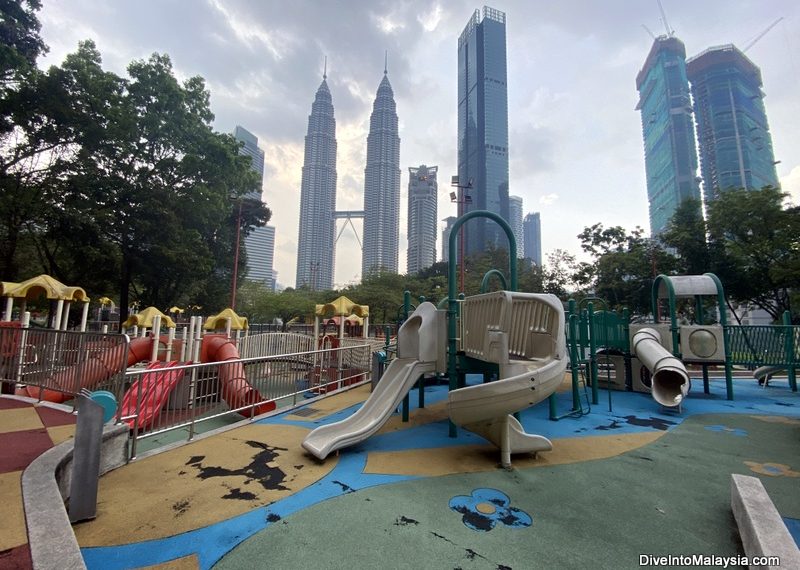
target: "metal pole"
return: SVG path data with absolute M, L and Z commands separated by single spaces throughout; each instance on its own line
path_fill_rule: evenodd
M 236 231 L 236 242 L 234 258 L 234 263 L 231 292 L 231 309 L 235 310 L 236 306 L 236 294 L 237 286 L 238 266 L 240 246 L 241 215 L 242 209 L 242 202 L 240 198 L 238 206 L 237 224 Z

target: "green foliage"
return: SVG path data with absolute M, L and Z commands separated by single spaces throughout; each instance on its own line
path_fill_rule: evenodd
M 772 187 L 766 187 L 759 191 L 732 191 L 724 192 L 708 206 L 709 249 L 711 253 L 711 265 L 724 284 L 727 296 L 741 302 L 753 303 L 768 312 L 778 322 L 783 312 L 792 309 L 792 299 L 800 289 L 800 208 L 783 206 L 786 194 Z
M 250 158 L 239 153 L 240 145 L 232 136 L 213 132 L 208 90 L 200 76 L 179 83 L 167 55 L 154 54 L 147 60 L 131 62 L 126 79 L 103 70 L 100 54 L 89 40 L 66 58 L 62 66 L 43 72 L 31 71 L 24 80 L 2 92 L 0 142 L 0 274 L 4 280 L 17 280 L 44 271 L 70 284 L 80 284 L 93 295 L 108 294 L 116 288 L 124 319 L 131 294 L 143 305 L 199 304 L 208 307 L 224 307 L 230 291 L 237 224 L 241 224 L 242 239 L 253 227 L 268 222 L 271 212 L 259 203 L 242 199 L 247 193 L 260 190 L 258 176 L 250 167 Z M 34 57 L 43 48 L 24 40 L 27 57 Z M 246 266 L 242 247 L 241 274 Z M 38 22 L 30 29 L 38 34 Z

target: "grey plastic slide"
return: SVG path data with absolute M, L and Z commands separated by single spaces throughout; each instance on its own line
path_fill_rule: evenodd
M 422 362 L 412 359 L 397 358 L 393 360 L 367 401 L 352 415 L 341 421 L 320 427 L 311 432 L 302 443 L 303 448 L 322 460 L 333 451 L 358 443 L 368 438 L 381 428 L 422 374 L 435 371 L 435 362 Z
M 562 357 L 541 362 L 524 360 L 512 361 L 506 365 L 501 365 L 501 375 L 514 374 L 497 381 L 458 389 L 449 393 L 448 407 L 450 418 L 454 423 L 485 438 L 498 447 L 501 453 L 501 464 L 508 467 L 511 463 L 511 454 L 552 450 L 552 444 L 548 438 L 540 435 L 527 433 L 517 419 L 512 414 L 534 405 L 549 397 L 563 381 L 566 366 L 565 349 L 558 351 Z
M 633 337 L 632 342 L 633 354 L 651 371 L 651 387 L 652 397 L 661 405 L 667 407 L 674 407 L 679 406 L 688 393 L 690 386 L 688 373 L 682 361 L 674 356 L 661 345 L 661 337 L 659 332 L 652 328 L 641 328 Z

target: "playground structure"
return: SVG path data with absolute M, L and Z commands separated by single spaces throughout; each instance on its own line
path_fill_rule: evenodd
M 553 295 L 512 292 L 516 287 L 516 267 L 513 258 L 510 263 L 510 290 L 464 298 L 460 310 L 456 296 L 455 253 L 457 231 L 461 224 L 475 217 L 484 217 L 494 220 L 505 231 L 510 243 L 510 251 L 515 251 L 516 243 L 512 231 L 505 220 L 492 212 L 474 211 L 459 218 L 451 231 L 448 299 L 448 311 L 438 310 L 430 303 L 422 302 L 400 328 L 397 340 L 397 358 L 391 362 L 370 397 L 359 410 L 344 420 L 315 429 L 303 441 L 302 447 L 320 459 L 339 449 L 361 442 L 379 430 L 423 374 L 433 372 L 447 372 L 449 385 L 448 406 L 451 436 L 455 438 L 457 425 L 480 435 L 499 447 L 502 466 L 511 466 L 511 454 L 544 451 L 552 448 L 550 441 L 541 436 L 526 433 L 519 422 L 512 414 L 540 402 L 552 394 L 562 381 L 567 362 L 564 313 L 562 303 Z M 485 383 L 466 387 L 465 378 L 469 373 L 483 373 Z M 498 380 L 488 382 L 494 375 Z M 461 334 L 456 336 L 460 324 Z
M 712 367 L 721 368 L 724 374 L 727 400 L 734 400 L 733 373 L 734 366 L 755 368 L 753 375 L 757 378 L 782 370 L 786 370 L 790 388 L 796 392 L 797 348 L 800 344 L 800 330 L 792 326 L 788 312 L 784 317 L 782 325 L 728 325 L 723 285 L 714 274 L 691 276 L 657 276 L 652 287 L 653 323 L 632 324 L 626 309 L 620 314 L 607 310 L 602 299 L 586 298 L 579 304 L 570 300 L 568 336 L 572 364 L 573 392 L 573 408 L 569 415 L 582 412 L 579 375 L 583 371 L 592 391 L 591 405 L 599 404 L 598 387 L 608 388 L 609 411 L 611 407 L 611 390 L 629 390 L 648 393 L 663 407 L 679 409 L 690 388 L 689 369 L 701 369 L 704 393 L 710 394 L 709 371 Z M 680 299 L 694 300 L 694 324 L 682 323 L 676 308 Z M 709 296 L 715 305 L 713 312 L 707 308 Z M 558 419 L 556 411 L 551 407 L 551 419 Z M 661 322 L 661 315 L 666 315 L 667 322 Z
M 0 282 L 0 297 L 5 298 L 5 307 L 2 321 L 8 323 L 12 322 L 15 301 L 20 302 L 18 321 L 22 321 L 29 303 L 36 302 L 43 298 L 49 302 L 48 320 L 52 329 L 66 330 L 68 326 L 71 306 L 78 302 L 83 303 L 80 325 L 80 330 L 85 332 L 87 322 L 90 299 L 81 287 L 64 285 L 49 275 L 40 275 L 19 283 L 11 282 Z

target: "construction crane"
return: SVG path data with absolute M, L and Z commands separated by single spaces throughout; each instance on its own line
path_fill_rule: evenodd
M 670 27 L 667 21 L 666 15 L 662 4 L 661 0 L 657 0 L 662 19 L 664 25 L 666 30 L 666 35 L 671 38 L 674 34 L 674 31 Z
M 785 18 L 781 16 L 772 23 L 752 40 L 741 50 L 744 54 L 746 52 L 773 28 L 780 22 Z

